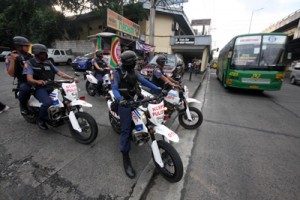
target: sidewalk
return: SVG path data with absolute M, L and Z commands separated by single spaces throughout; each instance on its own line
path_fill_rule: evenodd
M 99 133 L 98 137 L 92 145 L 82 145 L 74 141 L 70 134 L 67 126 L 60 127 L 55 129 L 51 128 L 47 131 L 40 131 L 35 124 L 29 124 L 20 116 L 18 104 L 17 100 L 15 100 L 11 91 L 11 80 L 1 70 L 0 75 L 2 82 L 0 89 L 1 94 L 5 97 L 5 102 L 10 102 L 11 109 L 7 112 L 0 115 L 0 200 L 21 199 L 108 199 L 127 199 L 131 197 L 135 199 L 139 199 L 146 188 L 154 172 L 154 168 L 150 150 L 148 144 L 137 148 L 133 143 L 131 153 L 133 165 L 137 173 L 137 179 L 131 179 L 127 178 L 124 172 L 122 162 L 122 157 L 119 151 L 119 137 L 111 128 L 108 121 L 107 110 L 104 99 L 94 98 L 87 96 L 87 100 L 93 104 L 93 109 L 85 111 L 92 113 L 98 124 Z M 200 84 L 203 76 L 193 74 L 192 81 L 188 81 L 188 77 L 186 73 L 184 80 L 190 91 L 190 96 L 194 95 Z M 82 80 L 80 88 L 84 88 L 84 83 Z M 176 128 L 176 122 L 171 126 Z

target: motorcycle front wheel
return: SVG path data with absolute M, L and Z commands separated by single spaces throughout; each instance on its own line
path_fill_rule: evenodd
M 191 115 L 192 120 L 191 122 L 188 118 L 185 110 L 180 112 L 178 116 L 178 118 L 180 125 L 186 129 L 195 129 L 199 127 L 202 123 L 203 121 L 203 117 L 202 112 L 198 109 L 194 107 L 189 107 L 189 108 Z
M 88 81 L 86 81 L 86 85 L 85 85 L 87 93 L 91 96 L 95 96 L 96 92 L 95 88 L 94 88 L 93 84 Z
M 164 166 L 162 169 L 155 161 L 155 160 L 153 155 L 153 160 L 159 173 L 168 181 L 172 183 L 173 183 L 177 182 L 181 180 L 183 176 L 183 165 L 180 157 L 178 153 L 172 145 L 164 141 L 160 140 L 158 141 L 157 141 L 160 152 Z
M 82 129 L 82 132 L 79 132 L 73 129 L 73 128 L 70 121 L 69 124 L 69 128 L 72 135 L 76 141 L 82 144 L 89 144 L 93 142 L 97 137 L 98 133 L 98 128 L 97 124 L 95 120 L 92 116 L 87 113 L 83 112 L 78 112 L 74 114 L 76 118 L 77 119 L 81 129 Z

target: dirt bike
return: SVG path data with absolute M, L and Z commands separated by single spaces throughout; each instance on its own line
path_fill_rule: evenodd
M 78 91 L 76 83 L 74 81 L 66 80 L 59 80 L 55 81 L 46 81 L 46 86 L 51 86 L 55 89 L 48 95 L 52 100 L 52 105 L 47 109 L 48 113 L 49 121 L 47 122 L 50 126 L 57 127 L 63 125 L 66 120 L 69 125 L 69 129 L 74 139 L 78 142 L 84 144 L 89 144 L 93 142 L 96 138 L 98 134 L 98 128 L 95 119 L 90 115 L 88 113 L 84 112 L 82 107 L 92 107 L 92 105 L 86 102 L 83 97 L 78 98 Z M 23 116 L 27 122 L 32 123 L 36 123 L 39 114 L 39 110 L 42 103 L 37 100 L 32 94 L 27 105 L 29 113 Z M 18 96 L 18 89 L 12 89 L 15 93 L 16 99 Z
M 172 114 L 176 111 L 178 112 L 178 118 L 180 125 L 186 129 L 196 129 L 202 124 L 203 120 L 203 116 L 201 111 L 197 108 L 193 107 L 188 104 L 193 103 L 201 103 L 201 102 L 193 98 L 189 98 L 189 92 L 187 86 L 183 85 L 180 86 L 182 87 L 178 89 L 172 88 L 170 90 L 170 86 L 166 83 L 164 90 L 168 89 L 168 93 L 165 97 L 164 99 L 165 103 L 165 114 L 164 118 L 165 122 L 170 118 Z M 142 94 L 147 97 L 151 97 L 152 95 L 147 90 L 147 88 L 142 87 Z
M 177 134 L 162 124 L 164 115 L 164 103 L 163 98 L 153 97 L 138 101 L 134 101 L 130 102 L 122 106 L 127 106 L 133 108 L 131 113 L 133 122 L 132 125 L 132 140 L 136 145 L 140 146 L 146 143 L 151 139 L 151 147 L 153 159 L 156 167 L 160 173 L 167 181 L 172 182 L 177 182 L 181 180 L 183 175 L 183 167 L 181 159 L 178 153 L 174 147 L 168 141 L 179 142 L 179 138 Z M 109 110 L 109 114 L 110 122 L 113 128 L 116 132 L 120 133 L 120 119 L 116 112 L 111 109 L 111 106 L 114 101 L 113 99 L 109 99 L 107 103 Z M 162 135 L 164 140 L 156 140 L 155 135 L 157 134 Z M 112 91 L 110 91 L 110 92 L 113 97 Z
M 87 79 L 85 87 L 87 92 L 90 96 L 94 96 L 97 94 L 98 96 L 102 95 L 105 97 L 108 93 L 108 92 L 111 88 L 111 83 L 110 76 L 112 72 L 113 71 L 106 70 L 104 71 L 105 73 L 102 79 L 103 83 L 101 88 L 98 88 L 98 81 L 95 77 L 93 72 L 88 70 L 87 70 L 84 75 L 84 79 Z

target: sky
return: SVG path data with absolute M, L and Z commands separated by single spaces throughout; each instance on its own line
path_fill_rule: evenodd
M 287 16 L 300 9 L 300 0 L 189 0 L 188 2 L 183 4 L 184 11 L 190 21 L 194 19 L 206 19 L 210 18 L 211 20 L 210 32 L 212 36 L 212 48 L 217 48 L 221 49 L 235 36 L 241 34 L 247 34 L 249 31 L 251 16 L 253 11 L 252 23 L 250 33 L 260 32 Z

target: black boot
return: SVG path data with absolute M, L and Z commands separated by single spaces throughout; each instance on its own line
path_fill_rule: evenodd
M 125 172 L 128 177 L 132 179 L 135 178 L 135 171 L 132 166 L 131 163 L 128 151 L 127 153 L 123 153 L 123 163 Z
M 26 105 L 20 105 L 20 111 L 22 115 L 28 115 L 29 112 Z

